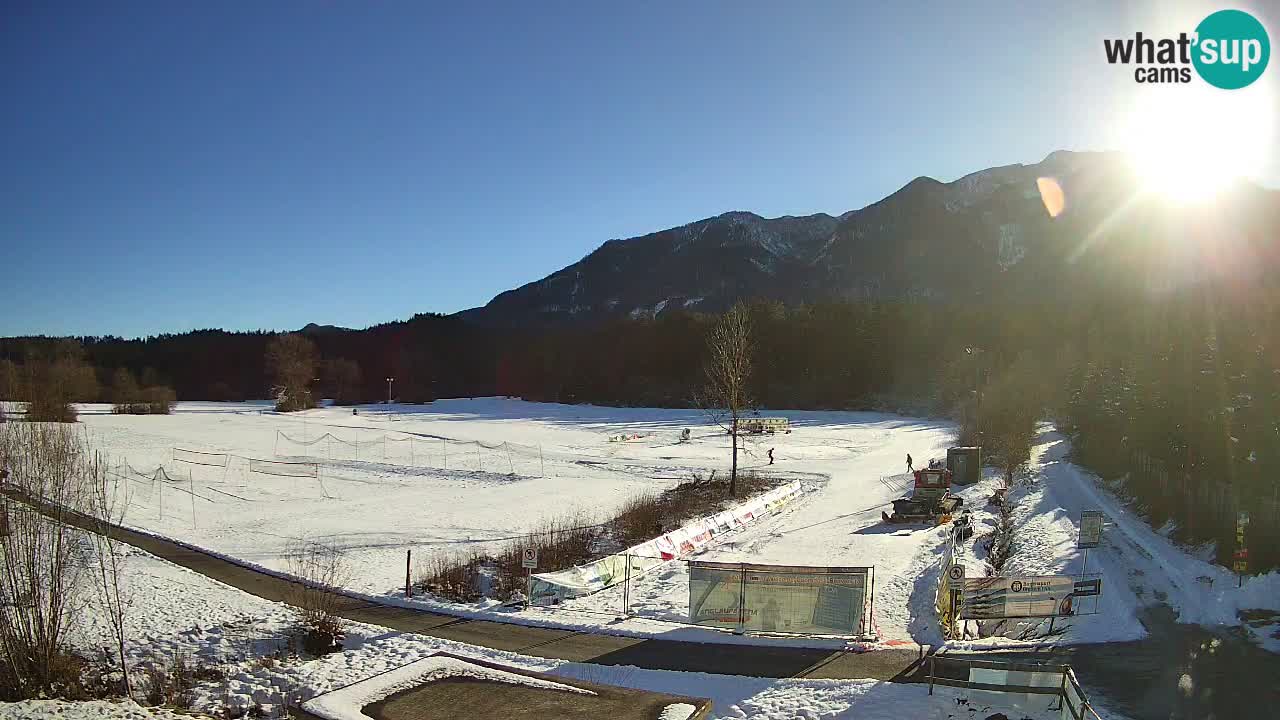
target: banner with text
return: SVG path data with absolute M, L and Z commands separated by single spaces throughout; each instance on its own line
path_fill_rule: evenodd
M 963 619 L 983 619 L 1025 617 L 1048 617 L 1072 614 L 1073 595 L 1075 588 L 1075 578 L 1067 576 L 1022 576 L 998 577 L 964 579 L 964 590 L 959 617 Z
M 814 634 L 859 635 L 866 631 L 865 616 L 871 567 L 817 567 L 764 565 L 691 561 L 689 565 L 689 593 L 690 621 L 695 624 L 751 631 Z

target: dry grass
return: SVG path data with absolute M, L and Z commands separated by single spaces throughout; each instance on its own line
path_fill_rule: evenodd
M 583 564 L 662 535 L 695 518 L 711 515 L 732 504 L 776 486 L 777 480 L 755 473 L 739 473 L 737 498 L 729 496 L 729 478 L 712 473 L 709 477 L 694 473 L 689 480 L 663 492 L 645 492 L 626 501 L 615 516 L 603 522 L 582 511 L 546 520 L 529 535 L 507 541 L 492 555 L 475 550 L 438 554 L 419 567 L 417 588 L 457 602 L 474 602 L 486 597 L 509 600 L 525 592 L 527 571 L 521 565 L 522 551 L 531 548 L 537 550 L 539 563 L 537 572 L 552 572 Z

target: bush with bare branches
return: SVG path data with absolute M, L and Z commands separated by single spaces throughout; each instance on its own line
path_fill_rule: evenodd
M 67 522 L 69 509 L 83 507 L 94 482 L 105 477 L 106 466 L 101 457 L 91 451 L 82 435 L 64 427 L 29 423 L 0 424 L 0 467 L 8 471 L 3 499 L 6 530 L 0 537 L 0 647 L 4 663 L 0 670 L 0 694 L 10 699 L 74 694 L 83 663 L 69 653 L 65 644 L 66 629 L 85 599 L 86 567 L 78 559 L 80 532 Z M 9 497 L 11 493 L 40 499 L 50 505 L 47 515 Z
M 342 596 L 336 591 L 345 586 L 351 579 L 350 569 L 341 549 L 334 542 L 300 541 L 288 548 L 288 572 L 302 580 L 291 584 L 284 601 L 291 606 L 298 622 L 304 631 L 304 649 L 314 655 L 320 655 L 339 650 L 344 633 L 342 619 L 338 613 Z

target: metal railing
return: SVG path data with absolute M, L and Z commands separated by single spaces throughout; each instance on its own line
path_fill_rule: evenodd
M 1103 720 L 1089 701 L 1071 666 L 1051 663 L 998 661 L 954 656 L 930 655 L 926 664 L 926 678 L 932 695 L 935 684 L 972 690 L 999 693 L 1010 695 L 1048 696 L 1056 698 L 1056 707 L 1047 708 L 1059 712 L 1062 720 Z

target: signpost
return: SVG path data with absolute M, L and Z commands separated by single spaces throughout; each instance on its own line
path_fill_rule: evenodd
M 954 636 L 964 598 L 965 574 L 965 566 L 957 563 L 950 566 L 947 571 L 949 583 L 950 599 L 951 630 Z M 965 628 L 967 632 L 967 622 Z
M 526 548 L 522 550 L 522 567 L 527 570 L 527 585 L 526 596 L 530 603 L 532 600 L 532 570 L 538 568 L 538 552 L 536 548 Z
M 1081 575 L 1084 576 L 1087 572 L 1087 565 L 1088 549 L 1099 547 L 1106 517 L 1101 510 L 1083 510 L 1080 517 L 1078 542 L 1077 547 L 1083 550 L 1082 566 Z
M 1088 580 L 1079 580 L 1074 583 L 1073 595 L 1077 597 L 1082 597 L 1099 596 L 1101 593 L 1101 577 Z
M 1071 598 L 1075 588 L 1075 578 L 1063 576 L 998 576 L 965 580 L 960 617 L 966 619 L 990 619 L 1020 617 L 1052 617 L 1071 614 L 1072 608 Z

